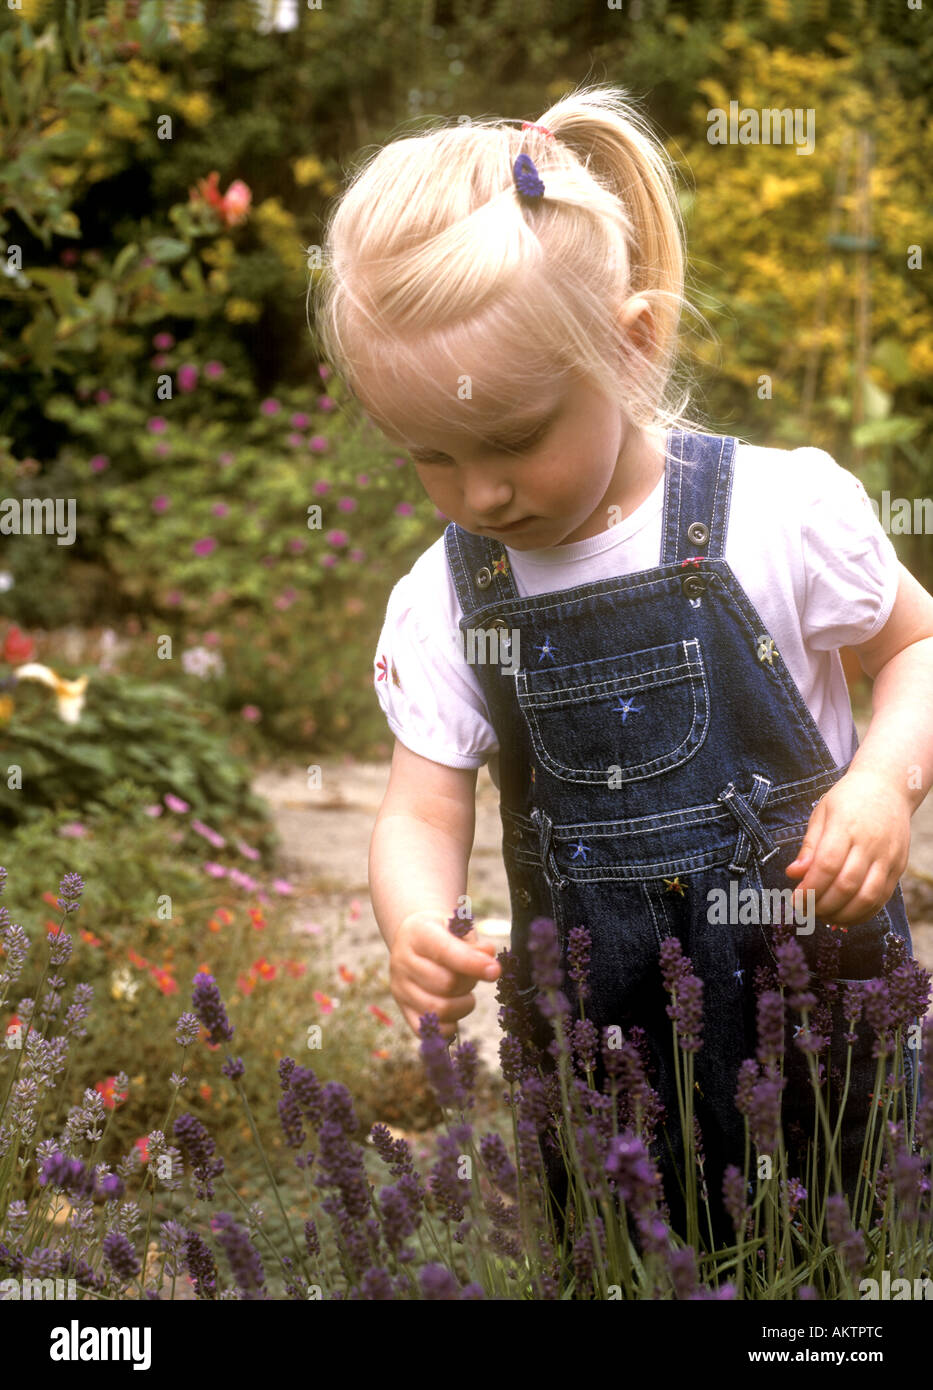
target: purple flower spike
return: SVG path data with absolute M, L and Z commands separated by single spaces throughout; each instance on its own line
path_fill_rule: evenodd
M 192 1000 L 194 1009 L 203 1024 L 210 1032 L 209 1042 L 216 1044 L 232 1039 L 235 1030 L 230 1024 L 215 980 L 210 974 L 200 973 L 195 976 Z

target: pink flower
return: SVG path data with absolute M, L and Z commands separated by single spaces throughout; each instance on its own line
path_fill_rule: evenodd
M 300 538 L 293 538 L 288 543 L 288 548 L 294 553 L 302 553 L 307 547 L 306 542 Z
M 358 505 L 356 499 L 349 497 L 343 497 L 338 500 L 338 510 L 345 512 L 351 512 L 355 511 Z
M 192 548 L 197 555 L 207 555 L 213 552 L 216 547 L 217 543 L 215 539 L 211 537 L 204 537 L 193 543 Z
M 318 480 L 314 485 L 313 492 L 318 495 L 324 495 L 330 491 L 331 483 L 325 480 Z
M 171 452 L 171 446 L 165 442 L 158 442 L 153 446 L 153 450 L 157 457 L 164 458 Z
M 213 861 L 206 861 L 203 866 L 204 870 L 212 877 L 218 879 L 226 877 L 229 871 L 226 867 Z
M 296 448 L 301 447 L 304 442 L 303 436 L 300 433 L 292 431 L 286 437 L 286 441 L 291 447 Z
M 176 589 L 170 591 L 166 596 L 166 603 L 170 606 L 179 606 L 183 601 L 183 594 Z
M 394 509 L 396 514 L 402 516 L 412 515 L 414 511 L 413 505 L 408 502 L 403 501 L 398 503 Z
M 320 562 L 324 567 L 331 568 L 336 564 L 338 558 L 334 553 L 326 552 L 321 558 Z
M 292 605 L 297 597 L 297 590 L 290 586 L 280 595 L 274 600 L 274 606 L 280 610 L 286 610 Z
M 332 369 L 325 364 L 321 364 L 318 369 L 320 378 L 324 381 L 328 380 L 332 373 Z
M 80 822 L 70 822 L 59 827 L 59 833 L 62 837 L 71 838 L 83 838 L 87 833 L 86 826 Z
M 318 935 L 322 933 L 323 928 L 320 924 L 310 921 L 306 921 L 293 925 L 292 931 L 297 934 L 303 934 Z
M 359 900 L 353 898 L 349 906 L 348 921 L 352 922 L 357 920 L 360 915 L 361 908 Z
M 398 468 L 406 466 L 407 460 L 403 457 L 397 456 L 392 459 L 393 465 Z
M 348 558 L 355 563 L 361 563 L 365 558 L 365 552 L 357 547 L 348 552 Z
M 347 544 L 348 537 L 346 532 L 341 530 L 331 530 L 326 535 L 326 539 L 329 544 L 336 547 Z
M 234 842 L 237 850 L 245 857 L 251 860 L 257 860 L 261 857 L 259 851 L 239 840 Z
M 154 512 L 161 513 L 167 510 L 170 505 L 170 500 L 167 495 L 161 494 L 153 498 L 151 505 Z
M 235 461 L 235 455 L 229 451 L 224 451 L 218 457 L 218 462 L 220 466 L 225 468 L 231 466 Z
M 158 372 L 168 364 L 169 359 L 167 354 L 162 353 L 153 355 L 150 359 L 150 366 L 152 370 Z
M 99 389 L 95 394 L 95 400 L 100 404 L 107 404 L 112 398 L 111 393 L 104 389 Z
M 221 501 L 212 505 L 212 514 L 219 517 L 225 517 L 229 512 L 229 506 Z
M 179 389 L 184 392 L 189 393 L 196 389 L 199 376 L 199 370 L 197 366 L 192 364 L 184 364 L 178 368 L 177 374 L 177 378 Z
M 167 428 L 167 422 L 164 417 L 155 416 L 150 418 L 147 422 L 147 429 L 151 432 L 157 434 L 163 433 Z
M 233 226 L 244 220 L 248 212 L 251 201 L 251 191 L 243 180 L 235 180 L 230 185 L 221 202 L 221 210 L 223 218 L 227 226 Z
M 327 441 L 325 437 L 320 435 L 314 435 L 308 441 L 310 450 L 315 453 L 322 453 L 326 451 L 327 447 Z
M 230 868 L 228 876 L 230 881 L 236 885 L 241 887 L 249 891 L 253 891 L 259 888 L 259 884 L 257 880 L 251 876 L 235 868 Z
M 364 486 L 368 485 L 369 481 L 369 475 L 365 474 L 358 474 L 356 479 L 358 486 Z
M 296 412 L 291 415 L 290 422 L 294 429 L 298 430 L 306 428 L 310 422 L 310 418 L 307 414 L 300 412 Z
M 204 375 L 211 379 L 217 379 L 223 376 L 225 372 L 225 366 L 221 362 L 212 359 L 204 364 Z
M 152 340 L 153 346 L 160 351 L 168 350 L 174 346 L 175 340 L 174 336 L 168 332 L 161 332 L 154 335 Z
M 162 806 L 158 804 L 153 804 L 143 808 L 146 815 L 155 818 L 161 816 L 163 812 Z
M 292 885 L 286 880 L 278 878 L 273 880 L 272 885 L 273 890 L 281 895 L 286 895 L 291 894 L 294 890 Z
M 321 411 L 327 413 L 335 409 L 336 402 L 326 394 L 318 398 L 317 405 Z
M 267 416 L 273 416 L 279 413 L 281 406 L 277 399 L 271 397 L 263 400 L 260 405 L 260 411 Z
M 183 814 L 190 810 L 190 804 L 171 793 L 166 793 L 163 798 L 164 802 L 168 809 L 179 814 Z
M 198 819 L 192 819 L 190 823 L 192 829 L 206 839 L 216 849 L 223 848 L 226 844 L 225 838 Z
M 241 712 L 241 716 L 249 722 L 258 722 L 261 718 L 261 711 L 256 705 L 248 704 L 242 707 Z
M 220 644 L 221 640 L 220 634 L 212 630 L 204 633 L 202 640 L 205 645 L 210 646 L 216 646 Z

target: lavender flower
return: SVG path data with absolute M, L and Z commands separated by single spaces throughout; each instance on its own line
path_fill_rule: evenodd
M 661 1180 L 642 1140 L 628 1131 L 611 1139 L 604 1169 L 615 1181 L 616 1187 L 622 1199 L 636 1214 L 645 1214 L 656 1209 L 661 1195 Z
M 746 1186 L 743 1173 L 734 1165 L 729 1165 L 725 1170 L 722 1187 L 724 1206 L 732 1222 L 734 1230 L 738 1235 L 743 1230 L 747 1215 Z
M 249 1300 L 267 1297 L 265 1289 L 265 1276 L 260 1256 L 249 1238 L 247 1230 L 237 1224 L 230 1214 L 222 1212 L 211 1218 L 210 1226 L 219 1243 L 226 1253 L 234 1280 L 242 1299 Z
M 850 1278 L 854 1279 L 863 1269 L 867 1256 L 864 1234 L 860 1231 L 855 1231 L 851 1224 L 847 1201 L 841 1194 L 832 1194 L 826 1200 L 826 1228 L 830 1243 L 838 1250 L 842 1257 Z
M 785 1035 L 784 1000 L 778 991 L 768 991 L 758 996 L 757 1019 L 758 1043 L 757 1056 L 762 1063 L 783 1056 Z
M 758 1067 L 755 1061 L 751 1059 L 746 1059 L 741 1064 L 739 1068 L 735 1102 L 738 1112 L 747 1117 L 751 1111 L 753 1092 L 758 1076 Z
M 179 1046 L 186 1047 L 191 1045 L 198 1039 L 200 1028 L 199 1018 L 191 1012 L 185 1012 L 178 1019 L 176 1025 L 176 1042 Z
M 767 1073 L 752 1087 L 751 1100 L 748 1117 L 752 1141 L 760 1154 L 774 1154 L 776 1150 L 781 1113 L 781 1093 L 787 1080 L 774 1073 Z
M 530 923 L 528 937 L 528 948 L 531 959 L 532 977 L 534 983 L 541 992 L 551 990 L 560 991 L 563 984 L 563 976 L 560 965 L 560 953 L 555 923 L 550 918 L 538 917 Z
M 213 1179 L 224 1171 L 224 1160 L 213 1156 L 216 1146 L 203 1124 L 191 1113 L 179 1115 L 174 1124 L 174 1132 L 184 1158 L 190 1164 L 198 1198 L 209 1200 L 214 1196 Z
M 665 991 L 669 994 L 675 993 L 682 978 L 690 972 L 691 966 L 691 961 L 683 956 L 681 944 L 677 937 L 669 936 L 663 940 L 659 949 L 659 959 Z
M 571 1039 L 571 1044 L 575 1062 L 581 1073 L 594 1070 L 596 1063 L 596 1056 L 599 1039 L 596 1027 L 591 1020 L 584 1018 L 574 1020 Z
M 447 1108 L 461 1109 L 463 1104 L 463 1093 L 457 1078 L 446 1043 L 439 1031 L 439 1020 L 436 1012 L 430 1011 L 419 1017 L 420 1052 L 428 1081 L 440 1106 Z
M 103 1238 L 102 1247 L 104 1257 L 119 1280 L 128 1281 L 138 1274 L 141 1266 L 132 1245 L 126 1235 L 119 1231 L 111 1231 Z
M 80 899 L 85 887 L 84 879 L 78 873 L 67 873 L 60 882 L 58 906 L 67 913 L 78 910 Z
M 925 1080 L 917 1111 L 917 1134 L 921 1147 L 929 1153 L 933 1148 L 933 1016 L 924 1019 L 921 1030 L 921 1049 L 920 1062 L 921 1074 Z
M 398 1177 L 405 1173 L 413 1173 L 414 1165 L 410 1146 L 404 1138 L 394 1139 L 384 1123 L 377 1123 L 372 1126 L 370 1133 L 374 1146 L 382 1159 L 389 1167 L 394 1176 Z
M 421 1215 L 417 1205 L 413 1203 L 410 1189 L 400 1181 L 397 1185 L 384 1187 L 380 1193 L 379 1202 L 382 1218 L 382 1229 L 387 1244 L 392 1251 L 397 1254 L 407 1237 L 416 1231 L 421 1221 Z
M 571 929 L 568 938 L 568 977 L 577 987 L 577 998 L 583 1002 L 589 995 L 588 976 L 591 951 L 591 934 L 585 926 L 580 925 Z
M 358 1144 L 351 1144 L 349 1137 L 357 1128 L 357 1120 L 349 1092 L 341 1083 L 329 1082 L 324 1085 L 322 1099 L 324 1118 L 319 1129 L 319 1172 L 315 1181 L 319 1187 L 334 1187 L 339 1193 L 342 1204 L 351 1220 L 360 1221 L 370 1209 L 369 1185 L 366 1178 L 362 1149 Z
M 210 1249 L 198 1233 L 189 1229 L 186 1235 L 186 1262 L 188 1271 L 194 1283 L 196 1298 L 201 1299 L 216 1299 L 216 1268 Z
M 788 990 L 799 992 L 806 990 L 809 982 L 809 973 L 800 943 L 792 938 L 777 945 L 775 952 L 778 966 L 778 973 L 781 984 Z
M 222 1073 L 227 1076 L 233 1081 L 243 1076 L 246 1068 L 241 1057 L 234 1058 L 227 1058 L 221 1067 Z
M 195 976 L 192 1003 L 201 1022 L 210 1032 L 209 1042 L 216 1044 L 232 1039 L 235 1030 L 230 1024 L 217 985 L 212 975 L 205 973 L 200 973 Z
M 690 1299 L 697 1291 L 696 1254 L 690 1246 L 668 1250 L 667 1261 L 676 1299 L 682 1300 Z
M 469 1199 L 471 1192 L 470 1179 L 460 1176 L 461 1160 L 466 1151 L 472 1136 L 472 1127 L 467 1124 L 450 1125 L 449 1131 L 438 1136 L 436 1142 L 436 1160 L 432 1166 L 429 1181 L 431 1190 L 443 1209 L 445 1220 L 451 1223 L 463 1222 L 464 1217 L 464 1205 Z
M 702 1047 L 702 1036 L 703 1018 L 702 1010 L 703 992 L 703 981 L 691 973 L 683 973 L 677 983 L 673 1001 L 665 1010 L 678 1029 L 678 1047 L 685 1052 L 697 1052 Z M 690 966 L 689 959 L 685 959 L 685 965 Z
M 420 1274 L 420 1283 L 424 1300 L 455 1300 L 459 1297 L 460 1288 L 455 1278 L 447 1268 L 437 1263 L 431 1263 L 422 1267 Z
M 872 1054 L 876 1058 L 894 1051 L 893 1018 L 888 982 L 881 978 L 862 981 L 862 998 L 865 1017 L 875 1035 Z
M 474 927 L 474 920 L 472 915 L 461 917 L 455 913 L 449 920 L 447 926 L 448 931 L 457 938 L 461 939 L 465 938 Z
M 493 1182 L 505 1195 L 513 1198 L 517 1197 L 517 1177 L 516 1170 L 509 1157 L 502 1136 L 496 1133 L 488 1133 L 481 1138 L 479 1147 L 481 1158 Z

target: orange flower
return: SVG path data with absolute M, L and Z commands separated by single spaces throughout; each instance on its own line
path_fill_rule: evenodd
M 341 964 L 338 968 L 338 973 L 341 979 L 342 980 L 347 983 L 351 983 L 355 981 L 356 977 L 353 972 L 348 969 L 345 965 Z
M 102 1097 L 106 1109 L 113 1109 L 127 1099 L 127 1092 L 116 1092 L 116 1079 L 113 1075 L 103 1081 L 99 1081 L 94 1088 Z
M 307 967 L 306 963 L 292 960 L 289 960 L 284 963 L 284 968 L 289 975 L 294 978 L 300 978 L 306 973 Z
M 378 1020 L 388 1026 L 392 1026 L 392 1019 L 376 1005 L 371 1004 L 368 1009 Z
M 245 975 L 241 973 L 237 978 L 238 986 L 242 993 L 248 995 L 252 993 L 255 987 L 256 982 L 254 977 Z
M 199 1030 L 199 1041 L 201 1041 L 211 1050 L 215 1051 L 219 1049 L 220 1044 L 214 1044 L 208 1041 L 210 1037 L 210 1031 L 202 1024 Z
M 222 924 L 214 918 L 211 918 L 208 923 L 208 929 L 213 932 L 220 932 Z
M 206 1101 L 210 1101 L 213 1093 L 210 1085 L 204 1082 L 199 1088 L 198 1094 Z
M 143 969 L 149 969 L 149 964 L 148 960 L 130 947 L 127 952 L 127 956 L 131 963 Z
M 93 946 L 98 947 L 103 945 L 103 941 L 87 929 L 81 929 L 80 935 L 84 941 Z
M 233 921 L 233 913 L 225 908 L 220 908 L 215 915 L 223 924 L 228 925 Z
M 251 971 L 265 979 L 271 979 L 275 977 L 277 968 L 273 965 L 263 956 L 252 964 Z
M 322 1012 L 326 1014 L 332 1012 L 334 1007 L 333 1002 L 330 997 L 320 991 L 315 990 L 312 995 L 321 1008 Z
M 144 1136 L 134 1141 L 134 1148 L 138 1151 L 142 1163 L 146 1163 L 149 1161 L 148 1136 Z
M 150 972 L 158 987 L 164 995 L 170 995 L 178 992 L 179 988 L 178 984 L 169 971 L 164 969 L 153 968 Z
M 261 930 L 265 928 L 266 922 L 263 912 L 261 908 L 250 908 L 249 915 L 256 930 Z
M 45 924 L 47 933 L 53 936 L 57 936 L 62 930 L 61 924 L 50 920 L 47 920 Z
M 57 895 L 51 892 L 44 892 L 42 895 L 42 900 L 52 907 L 57 907 Z
M 382 1059 L 386 1059 L 391 1055 L 389 1049 L 386 1048 L 372 1049 L 372 1056 Z

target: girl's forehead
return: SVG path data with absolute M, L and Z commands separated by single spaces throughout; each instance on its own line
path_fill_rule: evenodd
M 424 364 L 413 370 L 381 374 L 377 367 L 354 384 L 354 392 L 367 416 L 390 438 L 418 443 L 429 431 L 476 433 L 492 431 L 525 420 L 531 420 L 552 407 L 566 394 L 570 383 L 545 372 L 521 374 L 518 382 L 508 376 L 493 363 L 479 363 L 470 371 L 466 363 L 462 370 L 444 363 Z

